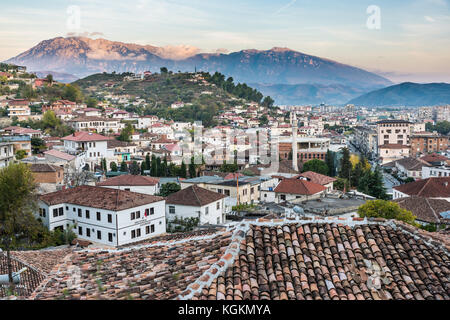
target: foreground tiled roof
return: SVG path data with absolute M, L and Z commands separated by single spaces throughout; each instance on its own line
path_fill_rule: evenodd
M 327 189 L 319 184 L 303 180 L 295 179 L 283 179 L 277 186 L 274 190 L 277 193 L 295 194 L 302 195 L 314 195 Z
M 398 228 L 382 225 L 357 225 L 353 227 L 347 225 L 331 224 L 309 224 L 301 225 L 291 224 L 276 226 L 252 226 L 240 246 L 239 254 L 233 265 L 220 274 L 210 285 L 205 287 L 195 295 L 195 299 L 274 300 L 373 300 L 396 299 L 429 299 L 446 300 L 450 299 L 449 258 L 448 252 L 430 247 L 422 239 L 417 239 Z
M 443 233 L 431 233 L 403 223 L 378 219 L 365 220 L 358 218 L 322 218 L 316 217 L 293 221 L 260 219 L 256 221 L 236 223 L 228 228 L 154 237 L 148 243 L 117 250 L 89 250 L 72 251 L 53 265 L 49 274 L 39 273 L 28 279 L 36 289 L 22 298 L 37 299 L 231 299 L 239 300 L 284 299 L 334 300 L 423 299 L 450 300 L 450 235 Z M 45 252 L 39 250 L 32 259 L 39 265 L 39 256 Z
M 145 205 L 164 200 L 164 198 L 150 195 L 114 189 L 100 187 L 86 186 L 82 186 L 74 188 L 67 189 L 43 195 L 38 198 L 49 205 L 55 205 L 64 203 L 95 208 L 115 211 L 119 211 Z
M 35 291 L 31 298 L 36 299 L 114 299 L 122 300 L 133 299 L 148 299 L 153 300 L 174 299 L 190 284 L 200 277 L 210 266 L 221 258 L 230 242 L 231 232 L 216 234 L 212 237 L 197 238 L 187 241 L 160 243 L 153 246 L 125 250 L 101 251 L 85 251 L 75 252 L 51 274 L 49 278 Z
M 308 181 L 322 185 L 326 185 L 332 182 L 336 181 L 336 179 L 328 176 L 317 173 L 312 171 L 307 171 L 309 172 L 305 172 L 299 175 L 299 177 L 303 177 L 308 179 Z
M 97 186 L 149 186 L 153 186 L 159 183 L 159 178 L 155 178 L 146 176 L 128 175 L 122 175 L 108 179 L 103 182 L 97 184 Z
M 435 177 L 433 178 L 424 179 L 409 183 L 394 187 L 394 189 L 410 196 L 415 196 L 431 198 L 445 198 L 450 197 L 450 177 Z
M 412 212 L 416 216 L 418 220 L 424 221 L 430 223 L 440 223 L 442 219 L 439 213 L 450 211 L 450 204 L 447 200 L 439 199 L 430 199 L 419 197 L 409 197 L 393 200 L 401 207 Z
M 197 185 L 193 185 L 170 195 L 166 199 L 166 204 L 172 204 L 190 206 L 201 207 L 222 199 L 227 197 L 225 195 L 218 193 L 199 187 Z

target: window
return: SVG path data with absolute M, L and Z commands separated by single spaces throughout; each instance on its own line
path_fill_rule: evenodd
M 64 214 L 64 208 L 62 207 L 60 208 L 59 209 L 59 216 L 63 216 Z
M 108 240 L 109 242 L 113 242 L 113 234 L 112 233 L 108 233 Z
M 125 191 L 130 191 L 130 188 L 125 188 Z
M 86 219 L 90 219 L 90 214 L 89 210 L 86 210 Z
M 150 215 L 154 215 L 154 208 L 150 208 Z
M 101 241 L 102 237 L 101 232 L 99 229 L 97 232 L 97 239 L 100 239 Z
M 169 206 L 169 213 L 171 214 L 175 214 L 175 206 Z
M 139 219 L 140 217 L 140 211 L 137 211 L 136 214 L 136 219 Z
M 101 213 L 99 212 L 96 213 L 97 217 L 97 221 L 101 221 Z
M 150 226 L 146 226 L 146 234 L 149 234 L 150 232 Z
M 73 208 L 73 212 L 76 212 L 76 208 L 74 206 Z
M 220 208 L 220 202 L 217 202 L 216 207 L 217 210 L 221 209 Z
M 53 209 L 53 217 L 58 217 L 58 209 Z
M 79 235 L 83 235 L 82 228 L 83 227 L 78 227 L 78 233 Z
M 222 194 L 223 192 L 223 190 L 221 189 L 217 189 L 217 192 Z
M 86 230 L 86 236 L 89 237 L 90 237 L 91 230 L 88 228 Z
M 78 217 L 82 217 L 82 210 L 80 209 L 78 209 Z
M 228 196 L 230 196 L 230 190 L 223 190 L 225 191 L 225 195 Z
M 131 212 L 131 217 L 130 218 L 131 220 L 135 220 L 135 212 Z
M 155 226 L 153 225 L 151 225 L 151 233 L 154 233 L 155 231 Z
M 108 214 L 108 223 L 112 223 L 112 215 L 110 214 Z
M 136 238 L 136 232 L 137 231 L 133 230 L 131 232 L 131 237 L 132 239 Z
M 139 237 L 141 236 L 141 229 L 137 229 L 136 232 L 136 236 Z
M 205 210 L 205 215 L 208 215 L 209 213 L 209 207 L 206 207 Z
M 285 195 L 281 195 L 280 198 L 281 200 L 285 201 L 286 200 L 286 196 Z

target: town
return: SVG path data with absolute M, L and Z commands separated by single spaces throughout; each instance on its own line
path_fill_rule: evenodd
M 0 254 L 1 272 L 7 274 L 6 281 L 0 283 L 0 297 L 26 299 L 245 299 L 449 299 L 448 278 L 442 275 L 448 263 L 450 195 L 450 105 L 414 108 L 373 108 L 353 105 L 275 106 L 272 99 L 252 90 L 244 90 L 218 74 L 193 73 L 175 74 L 162 67 L 160 73 L 106 75 L 91 93 L 75 85 L 58 83 L 51 75 L 40 79 L 24 67 L 2 64 L 1 80 L 0 179 L 1 188 L 18 188 L 2 200 L 2 247 L 8 254 Z M 125 85 L 158 81 L 160 77 L 182 80 L 200 88 L 199 100 L 192 99 L 167 101 L 167 110 L 185 110 L 186 121 L 175 121 L 179 113 L 167 113 L 165 118 L 152 108 L 153 101 L 134 94 L 118 94 L 112 89 Z M 317 284 L 306 281 L 306 269 L 319 262 L 319 257 L 334 260 L 337 268 L 326 269 Z M 187 116 L 204 96 L 222 101 L 213 114 Z M 406 259 L 408 272 L 401 268 L 387 256 L 400 258 Z M 265 280 L 244 269 L 263 267 Z M 355 272 L 363 272 L 368 284 L 355 279 Z M 280 287 L 279 277 L 292 279 Z M 287 267 L 292 258 L 300 267 Z M 381 288 L 385 279 L 391 289 Z M 93 270 L 97 272 L 96 280 L 89 276 Z M 428 242 L 434 243 L 427 249 L 421 248 Z M 355 265 L 363 267 L 365 271 L 356 271 Z M 263 261 L 273 254 L 270 264 Z M 231 283 L 233 277 L 243 284 Z

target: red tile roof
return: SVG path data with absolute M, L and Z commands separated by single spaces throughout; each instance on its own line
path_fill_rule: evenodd
M 428 198 L 446 198 L 450 197 L 450 177 L 434 177 L 413 182 L 394 187 L 394 189 L 402 193 L 406 194 L 410 196 L 418 196 Z
M 295 179 L 283 179 L 277 186 L 274 191 L 277 193 L 295 194 L 302 195 L 314 195 L 327 189 L 319 184 L 303 180 Z
M 308 181 L 322 185 L 326 185 L 332 182 L 336 181 L 336 179 L 328 176 L 317 173 L 312 171 L 307 171 L 309 172 L 305 172 L 299 175 L 298 178 L 303 177 L 308 179 Z
M 450 204 L 447 200 L 441 199 L 430 199 L 419 197 L 409 197 L 393 200 L 401 207 L 412 212 L 417 218 L 417 220 L 424 221 L 430 223 L 440 223 L 443 219 L 440 215 L 440 213 L 450 211 Z
M 107 188 L 88 186 L 79 186 L 81 187 L 72 188 L 59 191 L 43 195 L 39 199 L 49 205 L 56 205 L 65 203 L 69 203 L 75 205 L 83 206 L 114 211 L 121 211 L 127 209 L 145 205 L 165 200 L 161 197 L 160 197 L 120 190 Z
M 153 186 L 158 184 L 159 182 L 159 178 L 155 178 L 146 176 L 130 175 L 119 175 L 121 176 L 114 177 L 106 180 L 106 181 L 99 183 L 97 183 L 97 186 L 102 186 L 100 187 L 107 186 Z
M 110 138 L 100 135 L 100 134 L 82 131 L 78 131 L 80 132 L 76 132 L 71 135 L 62 138 L 62 140 L 73 141 L 81 142 L 100 141 L 105 141 L 110 140 Z
M 52 149 L 48 151 L 46 151 L 45 150 L 44 155 L 48 155 L 59 158 L 65 160 L 70 161 L 75 159 L 77 157 L 57 150 L 56 149 Z
M 218 193 L 194 185 L 189 187 L 172 194 L 166 198 L 166 204 L 176 204 L 181 205 L 201 207 L 222 199 L 227 197 L 225 195 Z
M 426 155 L 420 158 L 420 160 L 422 160 L 426 162 L 445 162 L 449 160 L 447 157 L 437 154 L 433 154 L 429 155 Z

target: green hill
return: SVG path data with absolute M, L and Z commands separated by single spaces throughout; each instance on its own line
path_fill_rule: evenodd
M 138 105 L 122 106 L 125 110 L 142 115 L 155 115 L 176 121 L 192 121 L 201 120 L 207 126 L 216 124 L 212 118 L 220 112 L 237 105 L 252 101 L 262 103 L 269 107 L 274 103 L 268 96 L 263 100 L 263 94 L 245 84 L 235 84 L 232 78 L 227 79 L 219 73 L 212 75 L 208 73 L 181 73 L 163 72 L 149 75 L 142 79 L 130 79 L 132 73 L 112 74 L 105 73 L 92 75 L 72 83 L 80 87 L 86 97 L 92 97 L 102 101 L 108 95 L 122 96 L 127 95 L 133 100 L 142 99 L 146 101 Z M 171 105 L 176 102 L 183 102 L 186 106 L 179 109 L 171 109 Z

